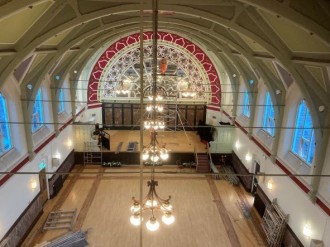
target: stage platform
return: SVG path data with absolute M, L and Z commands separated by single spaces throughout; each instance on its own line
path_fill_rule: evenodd
M 94 159 L 95 164 L 112 161 L 119 161 L 124 164 L 139 164 L 140 160 L 140 130 L 105 130 L 106 133 L 104 138 L 107 138 L 106 144 L 107 148 L 104 145 L 93 150 L 93 157 L 103 157 L 100 159 Z M 201 142 L 200 138 L 195 131 L 158 131 L 157 138 L 159 146 L 165 145 L 168 150 L 170 155 L 169 159 L 162 164 L 171 165 L 176 165 L 177 160 L 189 162 L 193 162 L 195 160 L 194 153 L 207 153 L 206 143 Z M 88 150 L 75 150 L 75 164 L 84 164 L 84 153 Z M 150 138 L 149 131 L 143 131 L 143 145 L 147 147 L 150 143 Z
M 157 139 L 159 146 L 165 145 L 169 152 L 182 153 L 192 153 L 196 152 L 201 153 L 206 151 L 206 145 L 201 141 L 199 136 L 197 135 L 195 131 L 157 131 Z M 104 130 L 109 135 L 110 141 L 110 150 L 103 147 L 101 151 L 108 152 L 133 152 L 128 149 L 130 143 L 137 143 L 136 148 L 134 151 L 139 152 L 140 150 L 140 130 Z M 143 145 L 147 147 L 150 143 L 150 138 L 149 131 L 144 130 L 143 133 Z M 120 147 L 118 150 L 118 145 Z

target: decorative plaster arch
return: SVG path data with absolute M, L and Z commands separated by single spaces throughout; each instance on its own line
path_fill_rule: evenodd
M 158 32 L 158 39 L 164 41 L 171 42 L 176 45 L 184 49 L 193 56 L 201 63 L 204 70 L 207 75 L 210 84 L 211 92 L 211 105 L 219 107 L 221 104 L 221 91 L 220 78 L 218 75 L 216 68 L 210 59 L 202 49 L 195 44 L 188 40 L 176 34 L 165 32 Z M 99 87 L 100 78 L 106 66 L 113 57 L 119 52 L 129 46 L 135 43 L 140 42 L 140 33 L 134 33 L 118 40 L 109 46 L 103 53 L 99 58 L 95 64 L 91 72 L 88 84 L 87 99 L 88 107 L 93 108 L 100 106 L 100 103 L 97 98 L 97 91 Z M 153 34 L 150 30 L 144 33 L 144 40 L 150 40 L 153 38 Z

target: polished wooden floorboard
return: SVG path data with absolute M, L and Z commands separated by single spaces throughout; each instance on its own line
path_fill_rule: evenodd
M 202 246 L 213 247 L 219 246 L 240 247 L 266 246 L 253 222 L 249 219 L 245 218 L 237 203 L 243 201 L 250 206 L 253 198 L 241 188 L 230 184 L 225 180 L 214 180 L 211 176 L 196 174 L 184 174 L 195 170 L 187 168 L 179 171 L 175 166 L 157 167 L 155 171 L 168 171 L 179 172 L 175 174 L 157 174 L 156 179 L 160 183 L 156 190 L 161 197 L 166 198 L 171 195 L 171 201 L 175 209 L 174 213 L 176 220 L 173 225 L 167 226 L 160 222 L 160 229 L 156 232 L 148 232 L 143 223 L 142 228 L 142 242 L 140 238 L 140 228 L 131 225 L 129 221 L 131 201 L 132 196 L 139 198 L 140 184 L 139 174 L 130 172 L 139 172 L 139 166 L 129 166 L 115 169 L 96 166 L 77 166 L 73 171 L 90 172 L 94 170 L 95 174 L 71 174 L 59 194 L 45 204 L 44 213 L 22 245 L 31 246 L 57 237 L 70 231 L 67 230 L 49 230 L 44 232 L 40 231 L 49 212 L 55 209 L 69 210 L 76 209 L 78 213 L 73 230 L 88 230 L 87 239 L 91 246 L 107 247 L 138 246 L 149 247 L 153 246 L 162 247 L 198 247 Z M 147 191 L 146 183 L 150 175 L 144 173 L 143 180 L 143 196 Z M 150 216 L 148 211 L 144 215 L 144 223 Z M 161 221 L 161 215 L 156 214 L 157 218 Z M 107 171 L 115 172 L 110 174 L 102 173 Z M 115 171 L 121 172 L 116 175 Z

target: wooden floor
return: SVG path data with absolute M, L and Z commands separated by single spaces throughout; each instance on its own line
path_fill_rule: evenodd
M 253 202 L 253 198 L 240 187 L 231 185 L 225 180 L 214 180 L 212 176 L 208 175 L 193 174 L 194 170 L 189 168 L 179 170 L 176 166 L 156 167 L 156 179 L 159 183 L 157 190 L 158 194 L 164 198 L 171 194 L 176 220 L 173 225 L 167 226 L 160 222 L 160 229 L 156 232 L 148 232 L 142 223 L 142 238 L 140 238 L 140 228 L 131 225 L 129 220 L 132 195 L 139 198 L 140 183 L 138 166 L 129 166 L 118 168 L 106 168 L 99 166 L 76 166 L 74 171 L 83 173 L 70 175 L 59 194 L 45 204 L 44 213 L 26 239 L 22 246 L 31 246 L 57 237 L 70 231 L 67 230 L 50 230 L 43 232 L 41 230 L 49 212 L 60 209 L 65 210 L 77 209 L 77 217 L 75 221 L 73 230 L 88 230 L 87 239 L 91 246 L 106 247 L 139 246 L 149 247 L 153 246 L 162 247 L 199 247 L 203 246 L 209 247 L 228 246 L 237 247 L 241 246 L 246 247 L 266 246 L 259 232 L 258 222 L 254 217 L 246 218 L 238 205 L 244 203 L 249 208 Z M 147 188 L 146 183 L 150 175 L 145 172 L 143 182 L 144 196 Z M 144 213 L 144 222 L 150 217 L 149 212 Z M 161 172 L 174 172 L 169 174 Z M 143 171 L 149 171 L 148 167 Z

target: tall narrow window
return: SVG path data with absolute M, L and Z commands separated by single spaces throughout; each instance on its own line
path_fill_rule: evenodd
M 12 148 L 11 138 L 10 133 L 10 129 L 8 121 L 8 112 L 7 108 L 6 101 L 3 95 L 0 92 L 0 156 Z
M 244 96 L 243 111 L 243 115 L 247 116 L 245 117 L 250 117 L 250 109 L 249 96 L 247 91 Z
M 41 89 L 39 89 L 35 100 L 33 108 L 32 121 L 32 133 L 36 132 L 38 130 L 42 127 L 44 122 L 43 120 L 43 116 L 42 99 L 42 95 Z
M 306 104 L 304 100 L 300 104 L 298 108 L 296 122 L 292 145 L 292 152 L 299 156 L 303 160 L 309 165 L 311 165 L 313 160 L 315 149 L 315 143 L 313 125 L 310 113 Z
M 273 104 L 269 93 L 267 90 L 266 95 L 266 97 L 264 115 L 263 125 L 263 129 L 272 136 L 274 136 L 275 118 L 274 113 L 274 109 Z
M 63 89 L 61 88 L 59 92 L 59 99 L 58 110 L 57 108 L 58 113 L 60 113 L 64 112 L 64 100 Z

